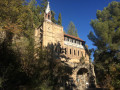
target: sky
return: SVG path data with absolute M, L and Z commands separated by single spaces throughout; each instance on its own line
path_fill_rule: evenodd
M 68 26 L 71 20 L 74 23 L 76 28 L 77 28 L 79 37 L 83 40 L 87 42 L 86 43 L 89 47 L 89 49 L 94 48 L 93 43 L 88 39 L 87 35 L 88 35 L 90 31 L 93 31 L 93 29 L 90 25 L 90 23 L 92 19 L 95 20 L 96 18 L 96 14 L 97 10 L 103 10 L 104 7 L 107 7 L 110 2 L 115 1 L 120 1 L 120 0 L 47 0 L 50 2 L 50 6 L 51 10 L 52 10 L 56 13 L 55 18 L 58 19 L 58 16 L 60 12 L 62 16 L 62 26 L 63 26 L 65 31 L 67 31 Z M 38 2 L 40 1 L 38 0 L 37 0 Z M 92 58 L 93 60 L 93 55 Z

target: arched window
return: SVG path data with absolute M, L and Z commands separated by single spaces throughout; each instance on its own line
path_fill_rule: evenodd
M 50 19 L 50 15 L 48 15 L 48 19 Z
M 70 50 L 70 55 L 71 53 L 71 48 Z
M 66 47 L 65 49 L 65 55 L 66 53 Z
M 75 49 L 74 51 L 74 56 L 75 54 Z

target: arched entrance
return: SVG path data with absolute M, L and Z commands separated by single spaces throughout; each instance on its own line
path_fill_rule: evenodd
M 79 89 L 81 90 L 88 87 L 88 79 L 89 75 L 88 70 L 87 68 L 80 68 L 78 71 L 76 77 L 78 90 Z

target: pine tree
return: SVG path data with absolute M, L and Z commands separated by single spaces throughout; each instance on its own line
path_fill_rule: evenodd
M 28 5 L 29 10 L 30 8 L 31 14 L 31 15 L 33 22 L 30 23 L 33 23 L 33 28 L 35 28 L 39 27 L 42 23 L 44 19 L 43 18 L 43 14 L 39 14 L 43 11 L 42 8 L 41 9 L 40 5 L 38 5 L 36 0 L 31 0 L 30 4 L 29 2 Z
M 61 25 L 62 27 L 62 22 L 61 13 L 59 13 L 58 20 L 58 25 Z
M 119 74 L 120 68 L 120 58 L 117 56 L 120 55 L 120 2 L 114 2 L 116 1 L 112 2 L 106 7 L 101 11 L 102 10 L 98 10 L 96 16 L 97 14 L 97 19 L 91 21 L 91 26 L 93 27 L 94 33 L 91 31 L 88 36 L 88 37 L 93 43 L 97 48 L 94 52 L 94 59 L 96 74 L 99 85 L 109 87 L 107 88 L 118 90 L 116 89 L 120 88 L 120 77 L 119 79 L 120 73 Z M 103 83 L 104 81 L 105 83 L 105 84 Z
M 48 0 L 41 0 L 41 2 L 40 6 L 42 11 L 40 12 L 44 13 L 48 3 Z
M 75 27 L 74 23 L 71 21 L 68 26 L 67 34 L 77 37 L 78 37 L 77 29 Z
M 52 9 L 51 14 L 52 15 L 51 19 L 53 23 L 57 23 L 57 20 L 55 18 L 55 13 Z

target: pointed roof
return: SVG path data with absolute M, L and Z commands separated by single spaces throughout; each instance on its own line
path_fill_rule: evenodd
M 48 2 L 45 12 L 47 15 L 50 11 L 50 9 L 49 2 Z

